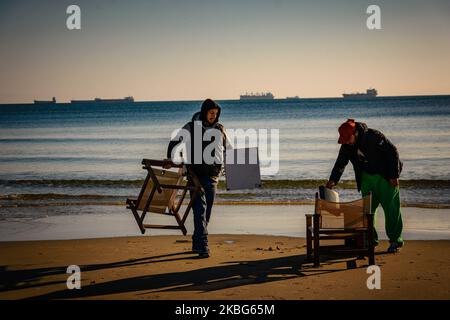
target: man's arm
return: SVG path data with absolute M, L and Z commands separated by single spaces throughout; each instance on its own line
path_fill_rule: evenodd
M 401 170 L 401 163 L 399 159 L 399 154 L 397 149 L 395 145 L 380 132 L 376 130 L 375 141 L 377 146 L 379 150 L 384 156 L 386 159 L 386 171 L 387 177 L 392 187 L 398 186 L 399 182 L 399 178 Z
M 172 159 L 172 152 L 175 147 L 182 141 L 182 137 L 180 136 L 178 139 L 172 140 L 169 142 L 167 150 L 167 155 L 166 153 L 167 159 Z M 190 123 L 187 123 L 182 129 L 186 130 L 191 134 L 192 132 Z
M 222 153 L 223 159 L 223 161 L 220 174 L 224 176 L 226 175 L 225 166 L 227 154 L 227 151 L 229 151 L 233 150 L 233 147 L 229 138 L 228 137 L 227 133 L 226 135 L 226 130 L 223 125 L 219 124 L 218 124 L 217 128 L 221 131 L 222 137 L 223 155 Z
M 390 185 L 393 187 L 397 187 L 399 184 L 399 178 L 401 170 L 401 163 L 399 159 L 399 154 L 397 148 L 386 138 L 385 146 L 384 151 L 386 155 L 387 159 L 387 173 Z
M 182 137 L 180 136 L 178 139 L 172 140 L 169 142 L 166 155 L 166 159 L 165 160 L 171 161 L 172 159 L 172 153 L 174 148 L 182 141 Z M 182 129 L 188 130 L 190 134 L 192 132 L 190 123 L 187 123 Z M 168 169 L 172 166 L 168 165 L 167 165 L 163 167 L 167 169 Z
M 224 137 L 224 150 L 232 150 L 233 148 L 233 147 L 229 138 L 228 137 L 228 136 L 225 131 L 224 129 L 223 133 Z
M 342 145 L 340 149 L 339 153 L 332 171 L 328 182 L 327 183 L 327 187 L 330 188 L 336 185 L 339 181 L 350 159 L 350 147 L 347 145 Z
M 167 159 L 172 159 L 172 152 L 175 147 L 181 142 L 181 138 L 178 140 L 171 140 L 168 145 L 167 152 L 167 156 L 166 154 Z
M 388 177 L 391 178 L 395 178 L 395 179 L 399 178 L 401 169 L 400 167 L 399 154 L 397 148 L 386 138 L 385 146 L 384 149 L 386 156 L 388 160 L 388 168 L 387 166 L 388 173 Z

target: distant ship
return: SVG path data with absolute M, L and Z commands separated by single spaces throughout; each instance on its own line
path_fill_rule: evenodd
M 247 93 L 243 95 L 240 95 L 240 100 L 253 101 L 268 100 L 272 100 L 274 99 L 274 95 L 272 93 L 268 92 L 266 93 L 260 93 L 252 94 L 254 93 L 249 94 Z
M 344 99 L 371 99 L 376 97 L 378 93 L 376 89 L 368 89 L 367 88 L 366 93 L 354 93 L 348 94 L 344 93 L 343 96 Z
M 56 99 L 57 98 L 53 97 L 52 100 L 34 100 L 34 104 L 56 104 Z
M 286 97 L 286 100 L 289 101 L 296 101 L 300 100 L 300 97 L 299 96 L 296 96 L 292 97 Z
M 132 103 L 134 102 L 134 98 L 131 96 L 129 96 L 122 99 L 106 99 L 96 98 L 93 100 L 71 100 L 71 103 Z

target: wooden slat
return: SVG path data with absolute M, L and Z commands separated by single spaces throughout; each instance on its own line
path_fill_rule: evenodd
M 154 208 L 161 207 L 167 207 L 168 201 L 169 199 L 162 198 L 160 197 L 156 197 L 156 195 L 154 195 L 153 199 L 152 199 L 150 207 L 156 207 Z
M 163 210 L 157 207 L 163 206 L 171 208 L 174 200 L 175 200 L 177 192 L 176 187 L 184 188 L 181 185 L 183 178 L 181 172 L 170 172 L 162 170 L 158 170 L 154 169 L 153 171 L 157 178 L 161 188 L 162 183 L 166 188 L 163 188 L 161 193 L 157 192 L 154 193 L 150 207 L 148 212 L 153 212 L 154 208 L 156 213 L 164 213 L 165 209 Z M 141 198 L 137 206 L 138 210 L 143 210 L 153 188 L 153 183 L 151 179 L 149 179 L 142 194 Z M 171 185 L 177 186 L 174 188 L 169 188 Z
M 350 254 L 357 253 L 363 253 L 368 254 L 368 249 L 357 249 L 351 248 L 347 249 L 341 248 L 343 249 L 334 249 L 334 252 L 343 253 L 352 253 Z
M 331 235 L 319 236 L 320 240 L 336 240 L 345 239 L 354 236 L 353 234 L 348 234 L 350 235 Z
M 150 159 L 143 159 L 142 162 L 143 165 L 151 167 L 150 166 L 162 167 L 167 164 L 171 164 L 170 165 L 175 168 L 180 168 L 184 165 L 180 164 L 176 164 L 171 161 L 158 160 Z
M 365 233 L 369 230 L 367 229 L 319 229 L 319 233 L 324 234 L 340 234 L 344 233 L 355 234 Z
M 144 228 L 148 228 L 161 229 L 181 229 L 181 227 L 177 225 L 178 226 L 172 225 L 159 225 L 143 224 Z

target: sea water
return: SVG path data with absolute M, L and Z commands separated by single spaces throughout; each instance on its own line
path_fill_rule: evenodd
M 165 159 L 168 142 L 172 132 L 190 120 L 193 114 L 200 109 L 201 101 L 139 102 L 124 104 L 91 103 L 79 104 L 63 103 L 43 105 L 0 105 L 0 216 L 20 214 L 15 208 L 25 206 L 108 204 L 122 204 L 126 197 L 136 195 L 145 176 L 141 163 L 142 158 Z M 411 205 L 446 206 L 450 204 L 450 96 L 418 96 L 414 97 L 380 97 L 370 100 L 345 100 L 340 98 L 318 99 L 302 99 L 298 101 L 277 100 L 260 102 L 251 102 L 231 100 L 218 101 L 222 109 L 220 121 L 227 129 L 279 129 L 279 170 L 277 174 L 262 177 L 265 183 L 262 189 L 227 192 L 220 187 L 217 201 L 296 202 L 311 202 L 319 185 L 328 179 L 339 149 L 337 127 L 349 117 L 381 131 L 397 146 L 404 168 L 401 177 L 402 203 Z M 340 190 L 341 199 L 358 197 L 354 184 L 353 170 L 349 164 L 342 178 L 347 181 Z

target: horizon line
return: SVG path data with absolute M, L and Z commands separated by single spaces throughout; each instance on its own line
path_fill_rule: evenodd
M 441 93 L 437 94 L 424 94 L 402 95 L 389 95 L 377 96 L 373 98 L 365 99 L 364 98 L 355 100 L 349 99 L 347 101 L 370 100 L 368 101 L 375 100 L 381 98 L 387 98 L 410 97 L 441 97 L 450 96 L 450 93 Z M 168 100 L 136 100 L 133 102 L 124 102 L 127 103 L 135 103 L 158 102 L 199 102 L 204 100 L 208 98 L 202 98 L 198 99 L 190 99 Z M 331 96 L 326 97 L 299 97 L 299 100 L 329 99 L 345 99 L 341 96 Z M 30 102 L 12 102 L 8 103 L 0 102 L 0 105 L 35 105 L 34 101 Z M 286 96 L 288 97 L 278 98 L 274 97 L 274 99 L 268 100 L 251 100 L 245 102 L 257 102 L 261 101 L 263 102 L 285 100 L 289 97 L 293 96 Z M 231 98 L 233 99 L 225 98 L 221 98 L 212 100 L 219 101 L 242 101 L 238 98 Z M 77 104 L 69 101 L 62 101 L 60 102 L 56 101 L 56 104 Z M 94 103 L 96 101 L 91 101 Z

